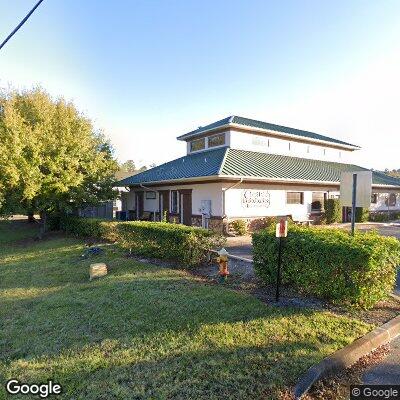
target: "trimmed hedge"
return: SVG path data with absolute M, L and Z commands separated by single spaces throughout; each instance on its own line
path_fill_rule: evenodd
M 339 199 L 327 199 L 325 202 L 324 207 L 325 205 L 325 211 L 326 223 L 329 224 L 336 222 L 342 222 L 342 208 Z
M 162 222 L 134 221 L 126 222 L 121 222 L 92 218 L 84 218 L 72 216 L 64 216 L 61 222 L 61 228 L 70 234 L 81 237 L 94 237 L 117 242 L 123 248 L 128 250 L 133 254 L 174 261 L 191 266 L 197 265 L 205 261 L 207 257 L 209 249 L 213 249 L 221 247 L 224 242 L 223 237 L 205 229 L 177 224 L 173 224 Z
M 385 298 L 393 289 L 396 276 L 396 266 L 400 264 L 400 242 L 394 238 L 380 236 L 375 232 L 361 233 L 357 232 L 353 238 L 348 232 L 337 229 L 330 229 L 312 228 L 292 226 L 285 241 L 282 260 L 282 280 L 283 284 L 294 286 L 304 292 L 339 303 L 350 306 L 369 308 L 373 307 L 375 303 Z M 253 234 L 253 245 L 254 263 L 256 274 L 266 283 L 271 284 L 276 282 L 277 255 L 278 242 L 272 229 Z
M 367 222 L 369 218 L 369 212 L 368 208 L 357 207 L 356 209 L 355 222 Z

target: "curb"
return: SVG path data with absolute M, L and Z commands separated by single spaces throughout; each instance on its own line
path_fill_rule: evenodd
M 364 336 L 356 340 L 349 345 L 337 351 L 332 355 L 324 359 L 319 363 L 310 368 L 298 381 L 294 389 L 294 396 L 296 400 L 299 400 L 310 388 L 316 381 L 327 375 L 348 367 L 352 365 L 362 357 L 381 346 L 389 342 L 400 334 L 400 316 L 398 316 L 381 326 L 376 328 Z
M 249 263 L 253 263 L 253 260 L 246 258 L 230 254 L 228 254 L 228 258 L 231 258 L 232 259 L 241 261 Z

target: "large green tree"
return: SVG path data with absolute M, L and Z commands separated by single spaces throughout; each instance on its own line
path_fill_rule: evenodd
M 116 197 L 113 189 L 114 175 L 118 167 L 113 157 L 111 145 L 100 132 L 95 130 L 91 121 L 78 111 L 74 104 L 61 98 L 53 99 L 47 92 L 40 88 L 22 91 L 11 89 L 0 92 L 0 215 L 21 212 L 27 213 L 36 212 L 41 214 L 42 230 L 45 230 L 47 215 L 51 212 L 71 210 L 84 204 L 93 204 Z

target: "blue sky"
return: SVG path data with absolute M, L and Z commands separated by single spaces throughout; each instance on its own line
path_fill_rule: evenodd
M 55 96 L 60 95 L 73 100 L 110 138 L 120 160 L 133 159 L 139 163 L 159 163 L 184 154 L 184 145 L 174 138 L 197 127 L 233 114 L 318 132 L 360 145 L 364 149 L 355 155 L 355 163 L 374 168 L 400 168 L 400 138 L 398 122 L 400 93 L 400 1 L 203 1 L 159 1 L 45 0 L 28 22 L 0 52 L 0 86 L 13 85 L 21 88 L 40 84 Z M 33 5 L 35 0 L 3 1 L 0 17 L 0 38 L 5 37 Z

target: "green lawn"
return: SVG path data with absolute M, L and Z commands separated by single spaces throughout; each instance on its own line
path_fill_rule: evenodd
M 314 363 L 368 331 L 370 327 L 358 321 L 324 312 L 271 307 L 250 296 L 237 293 L 223 287 L 204 284 L 183 271 L 161 268 L 132 261 L 109 245 L 104 255 L 95 259 L 109 263 L 110 271 L 106 277 L 92 282 L 88 282 L 88 268 L 91 261 L 80 258 L 84 244 L 77 239 L 58 237 L 39 242 L 7 244 L 7 230 L 0 228 L 0 399 L 7 398 L 4 389 L 4 381 L 14 376 L 25 382 L 43 382 L 50 378 L 63 386 L 63 399 L 254 399 L 277 398 L 280 392 L 294 383 L 297 377 Z

